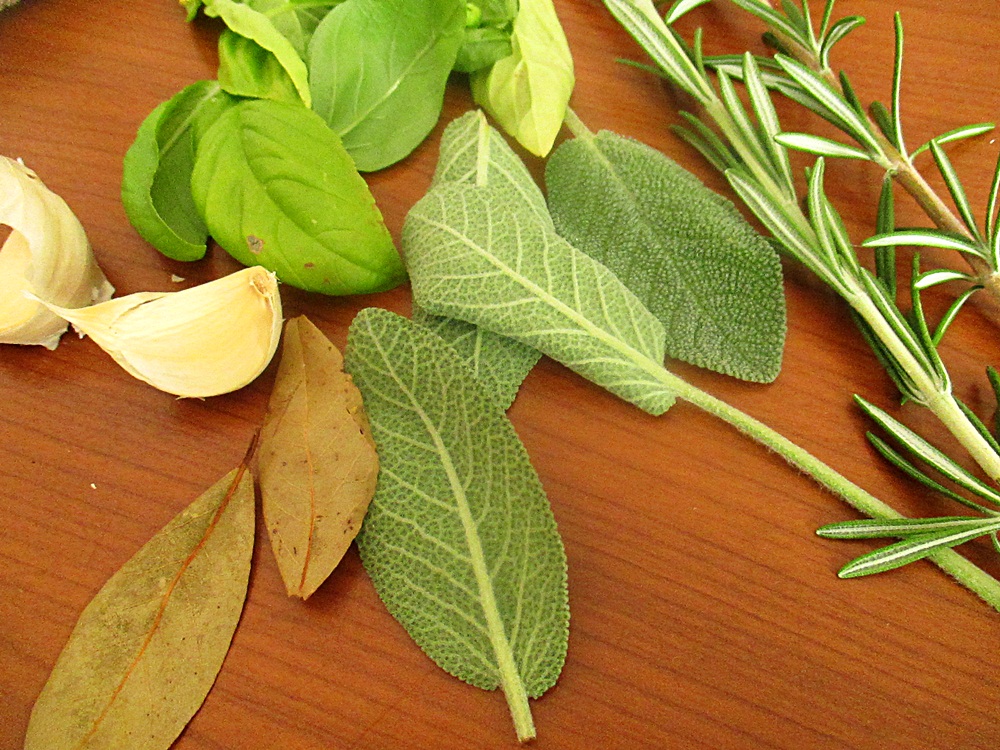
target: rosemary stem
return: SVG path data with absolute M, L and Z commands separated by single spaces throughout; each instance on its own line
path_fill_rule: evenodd
M 659 368 L 660 379 L 676 393 L 677 397 L 720 419 L 762 445 L 774 451 L 794 467 L 807 474 L 827 489 L 837 495 L 855 509 L 872 518 L 903 518 L 901 514 L 803 449 L 760 421 L 688 383 L 664 369 Z M 1000 613 L 1000 581 L 981 569 L 953 550 L 942 548 L 928 557 L 957 581 L 976 594 Z

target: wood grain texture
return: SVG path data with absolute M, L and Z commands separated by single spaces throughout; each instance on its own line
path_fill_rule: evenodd
M 558 685 L 534 705 L 539 748 L 993 748 L 1000 742 L 999 616 L 930 565 L 920 564 L 870 580 L 839 581 L 834 571 L 871 545 L 819 540 L 816 526 L 853 516 L 844 505 L 717 421 L 682 404 L 662 418 L 651 418 L 544 359 L 529 378 L 510 413 L 551 499 L 569 557 L 572 628 L 568 662 Z M 204 401 L 176 400 L 129 377 L 91 342 L 67 336 L 56 351 L 4 346 L 0 363 L 0 749 L 21 748 L 30 709 L 81 610 L 111 574 L 176 513 L 236 464 L 264 412 L 276 368 L 239 393 Z M 175 747 L 185 750 L 217 748 L 505 748 L 516 744 L 504 700 L 450 678 L 423 655 L 381 605 L 353 550 L 327 583 L 306 603 L 289 600 L 260 533 L 247 607 L 218 683 Z M 219 250 L 191 266 L 169 261 L 147 246 L 128 224 L 119 200 L 121 160 L 145 114 L 184 85 L 215 75 L 217 23 L 186 24 L 175 2 L 24 0 L 0 16 L 0 153 L 22 159 L 79 214 L 106 274 L 121 293 L 176 288 L 171 273 L 200 283 L 237 267 Z M 747 385 L 678 365 L 692 381 L 760 418 L 904 512 L 930 515 L 944 508 L 877 460 L 863 439 L 864 422 L 850 402 L 856 392 L 938 437 L 941 432 L 916 408 L 894 408 L 892 389 L 837 300 L 794 271 L 787 282 L 790 326 L 783 373 L 772 386 Z M 994 0 L 955 2 L 854 0 L 839 10 L 869 17 L 835 54 L 864 100 L 889 97 L 893 8 L 901 9 L 907 32 L 903 130 L 912 145 L 959 124 L 1000 118 L 1000 13 Z M 578 68 L 573 107 L 588 125 L 643 139 L 722 189 L 721 179 L 666 129 L 676 118 L 672 97 L 655 79 L 614 60 L 641 54 L 597 0 L 556 0 Z M 464 81 L 455 79 L 447 94 L 445 115 L 431 138 L 403 163 L 368 178 L 390 228 L 397 239 L 404 215 L 429 185 L 442 125 L 471 106 Z M 962 398 L 982 414 L 994 409 L 982 368 L 1000 362 L 999 332 L 974 311 L 959 320 L 942 347 Z M 408 290 L 361 298 L 322 298 L 285 288 L 285 315 L 306 314 L 341 348 L 354 312 L 370 304 L 408 312 Z M 866 165 L 836 163 L 827 180 L 857 242 L 870 232 L 878 186 Z M 681 28 L 704 27 L 710 52 L 759 48 L 759 25 L 727 3 L 715 2 L 691 14 Z M 990 137 L 949 150 L 976 206 L 983 206 L 997 147 Z M 988 547 L 974 544 L 966 552 L 997 575 L 1000 565 Z M 785 127 L 804 130 L 811 120 L 785 106 Z M 903 220 L 920 218 L 901 198 Z

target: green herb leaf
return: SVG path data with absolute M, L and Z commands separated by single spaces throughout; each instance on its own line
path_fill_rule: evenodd
M 403 227 L 403 245 L 416 302 L 431 313 L 462 319 L 531 345 L 607 389 L 653 414 L 663 413 L 676 398 L 659 377 L 664 357 L 664 327 L 607 268 L 573 247 L 522 205 L 510 203 L 505 192 L 495 188 L 446 183 L 431 190 L 410 212 Z
M 995 532 L 1000 526 L 1000 520 L 991 520 L 985 519 L 980 523 L 971 527 L 947 528 L 930 533 L 915 535 L 857 558 L 843 567 L 838 574 L 840 578 L 853 578 L 892 570 L 921 559 L 941 549 L 953 547 L 981 536 Z
M 862 150 L 827 138 L 805 133 L 786 132 L 775 135 L 775 140 L 786 147 L 816 155 L 864 160 L 870 160 L 869 154 Z
M 57 750 L 86 747 L 124 748 L 140 746 L 153 750 L 167 750 L 206 698 L 226 655 L 246 598 L 254 535 L 254 483 L 245 463 L 224 477 L 161 530 L 109 579 L 81 615 L 33 709 L 25 741 L 25 750 Z
M 544 196 L 525 165 L 509 146 L 500 133 L 489 125 L 481 110 L 473 110 L 449 123 L 442 135 L 438 160 L 431 186 L 449 183 L 484 186 L 488 185 L 506 194 L 506 200 L 511 203 L 519 203 L 530 209 L 538 221 L 554 228 Z
M 488 68 L 499 60 L 512 54 L 511 31 L 506 29 L 491 27 L 465 28 L 463 43 L 458 52 L 453 70 L 463 73 L 471 73 Z
M 246 4 L 265 15 L 270 19 L 274 26 L 291 44 L 301 58 L 305 61 L 309 41 L 317 26 L 333 7 L 340 4 L 345 0 L 242 0 Z
M 219 69 L 218 73 L 219 83 L 226 92 L 237 96 L 274 99 L 292 104 L 301 104 L 301 99 L 288 73 L 273 54 L 252 40 L 225 28 L 219 38 Z
M 306 107 L 312 103 L 306 66 L 300 54 L 289 40 L 278 30 L 269 16 L 248 5 L 232 0 L 207 0 L 204 5 L 205 15 L 221 18 L 228 28 L 237 34 L 252 40 L 266 50 L 272 53 L 287 73 Z
M 539 156 L 548 154 L 561 127 L 575 81 L 571 53 L 551 0 L 521 0 L 511 38 L 512 54 L 498 61 L 487 71 L 478 71 L 471 76 L 471 85 L 475 101 L 494 117 L 508 133 L 530 152 Z
M 459 0 L 348 0 L 328 13 L 316 30 L 309 45 L 309 71 L 314 100 L 313 107 L 339 135 L 360 171 L 374 171 L 401 160 L 422 142 L 439 119 L 448 75 L 453 67 L 464 34 L 465 4 Z
M 307 599 L 323 583 L 338 564 L 359 531 L 375 489 L 379 463 L 360 393 L 343 369 L 343 356 L 318 328 L 303 316 L 289 320 L 285 327 L 280 364 L 261 433 L 258 466 L 261 504 L 271 545 L 289 595 Z
M 911 159 L 924 152 L 929 150 L 932 142 L 936 142 L 941 145 L 951 142 L 982 135 L 991 131 L 995 128 L 995 123 L 989 122 L 985 122 L 959 127 L 948 131 L 924 143 L 912 152 Z
M 143 238 L 166 256 L 175 260 L 188 261 L 200 259 L 206 252 L 208 230 L 192 199 L 190 181 L 197 143 L 207 128 L 213 124 L 223 112 L 236 103 L 215 81 L 201 81 L 189 86 L 166 102 L 160 104 L 143 122 L 123 161 L 122 196 L 123 205 L 129 220 Z
M 667 157 L 643 144 L 606 131 L 564 142 L 548 160 L 546 175 L 550 207 L 557 231 L 577 248 L 604 264 L 622 280 L 664 325 L 669 355 L 743 379 L 769 383 L 779 373 L 785 330 L 785 312 L 780 261 L 767 242 L 746 223 L 733 206 Z
M 963 531 L 996 523 L 996 519 L 985 519 L 981 517 L 952 517 L 924 518 L 873 519 L 864 519 L 828 524 L 817 530 L 816 534 L 824 538 L 839 539 L 861 539 L 895 537 L 900 538 L 939 532 Z
M 260 265 L 275 272 L 282 281 L 302 289 L 337 295 L 381 291 L 402 283 L 405 272 L 370 192 L 337 138 L 318 115 L 303 107 L 266 100 L 250 100 L 234 106 L 211 127 L 200 144 L 192 178 L 194 199 L 214 239 L 244 265 Z
M 378 487 L 358 541 L 362 560 L 385 604 L 420 646 L 444 670 L 482 689 L 503 688 L 521 741 L 535 736 L 527 698 L 540 696 L 556 682 L 566 655 L 569 617 L 565 553 L 543 489 L 512 426 L 456 352 L 431 332 L 386 310 L 368 308 L 355 317 L 348 336 L 347 366 L 362 391 L 382 463 Z
M 878 234 L 866 240 L 861 244 L 865 247 L 875 248 L 894 245 L 905 245 L 922 246 L 953 250 L 983 257 L 983 248 L 964 237 L 939 230 L 925 229 L 901 229 L 893 232 Z
M 540 352 L 522 343 L 466 322 L 446 317 L 432 315 L 414 305 L 412 321 L 434 332 L 456 350 L 497 403 L 505 410 L 512 404 L 521 385 L 540 357 Z
M 708 2 L 710 0 L 675 0 L 675 1 L 665 15 L 664 22 L 669 25 L 674 23 L 691 10 L 699 6 Z

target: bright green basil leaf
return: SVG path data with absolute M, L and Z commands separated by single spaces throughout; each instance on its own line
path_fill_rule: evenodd
M 212 126 L 200 143 L 192 179 L 193 197 L 213 237 L 228 252 L 245 265 L 260 265 L 275 272 L 282 281 L 302 289 L 335 295 L 381 291 L 400 284 L 406 273 L 368 187 L 337 138 L 317 114 L 304 107 L 267 100 L 245 100 L 231 109 Z
M 248 5 L 231 0 L 208 0 L 204 5 L 205 15 L 221 18 L 228 28 L 237 34 L 252 40 L 266 50 L 272 53 L 287 73 L 300 97 L 307 107 L 311 105 L 311 96 L 306 65 L 293 44 L 276 26 L 269 16 Z
M 463 321 L 441 316 L 431 315 L 415 304 L 412 313 L 412 320 L 434 332 L 456 350 L 497 403 L 505 410 L 512 404 L 521 385 L 540 357 L 540 352 L 530 346 Z
M 544 490 L 513 427 L 457 353 L 433 333 L 391 312 L 370 307 L 357 315 L 350 329 L 344 363 L 361 391 L 379 453 L 380 470 L 376 492 L 357 541 L 362 561 L 384 603 L 416 642 L 442 669 L 486 691 L 501 687 L 510 706 L 520 740 L 534 735 L 527 697 L 539 697 L 557 681 L 567 652 L 569 615 L 565 553 Z
M 573 62 L 568 45 L 551 0 L 521 0 L 519 11 L 513 25 L 512 54 L 494 64 L 491 69 L 475 72 L 470 79 L 475 101 L 494 117 L 508 133 L 530 152 L 539 156 L 547 156 L 562 125 L 574 83 Z
M 122 202 L 129 220 L 143 238 L 169 258 L 184 261 L 198 260 L 206 253 L 208 230 L 200 216 L 191 195 L 190 178 L 194 162 L 196 144 L 203 133 L 227 109 L 236 103 L 215 81 L 201 81 L 189 86 L 166 102 L 162 103 L 145 119 L 123 161 Z
M 252 40 L 237 34 L 229 29 L 224 29 L 219 39 L 219 67 L 218 76 L 220 85 L 230 94 L 247 97 L 273 99 L 290 103 L 301 103 L 301 99 L 291 79 L 273 54 Z
M 488 26 L 474 28 L 467 28 L 453 68 L 456 72 L 471 73 L 489 67 L 499 60 L 512 54 L 511 32 L 505 29 Z
M 434 187 L 409 213 L 403 228 L 403 246 L 416 303 L 432 313 L 461 319 L 531 345 L 590 380 L 655 415 L 671 407 L 676 395 L 663 382 L 664 332 L 662 325 L 606 267 L 574 248 L 522 203 L 509 201 L 509 193 L 494 187 L 446 183 Z
M 309 46 L 309 72 L 314 100 L 313 107 L 339 136 L 361 171 L 379 170 L 407 156 L 431 131 L 440 117 L 447 78 L 455 62 L 464 35 L 465 5 L 461 0 L 348 0 L 330 12 L 315 31 Z
M 563 143 L 550 158 L 545 171 L 549 205 L 557 231 L 573 245 L 609 267 L 663 323 L 667 333 L 667 351 L 673 357 L 746 380 L 770 383 L 780 370 L 786 325 L 780 260 L 766 241 L 741 217 L 735 207 L 663 154 L 641 143 L 605 131 L 588 134 Z
M 246 4 L 265 15 L 271 20 L 274 26 L 292 45 L 301 58 L 305 60 L 309 41 L 319 23 L 332 8 L 340 4 L 344 0 L 330 0 L 326 2 L 315 0 L 241 0 Z

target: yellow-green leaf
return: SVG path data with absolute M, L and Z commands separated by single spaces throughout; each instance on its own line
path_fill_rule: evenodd
M 246 597 L 254 534 L 254 481 L 243 462 L 170 522 L 113 575 L 84 610 L 33 709 L 25 742 L 25 750 L 51 750 L 91 748 L 156 750 L 169 747 L 204 701 L 224 661 Z
M 521 0 L 511 37 L 512 55 L 497 61 L 491 68 L 471 74 L 471 84 L 475 101 L 494 117 L 508 133 L 530 152 L 539 156 L 547 156 L 561 127 L 575 82 L 572 56 L 551 0 Z
M 359 392 L 349 375 L 344 373 L 342 353 L 307 319 L 301 316 L 286 323 L 281 362 L 262 432 L 258 463 L 263 510 L 274 553 L 289 595 L 308 598 L 335 568 L 357 534 L 374 493 L 378 471 L 378 459 Z

